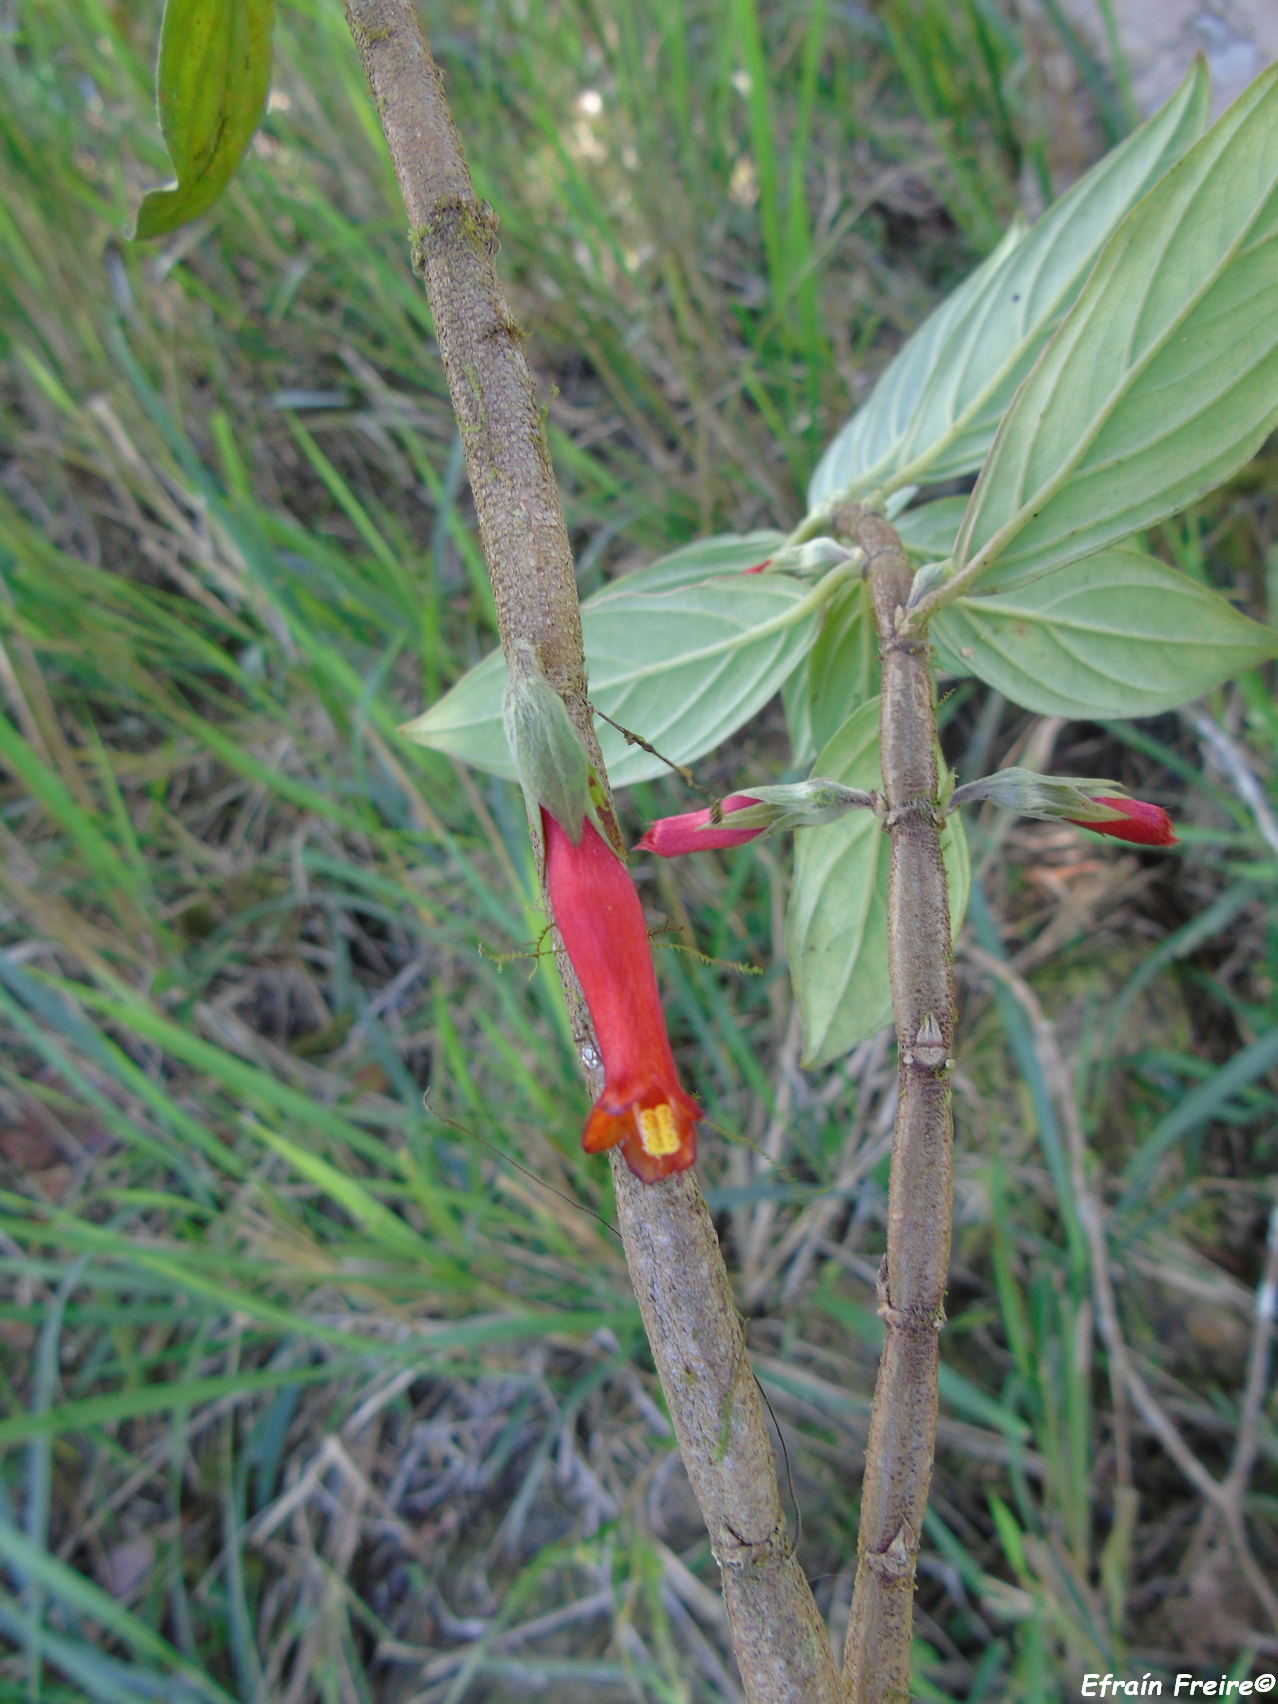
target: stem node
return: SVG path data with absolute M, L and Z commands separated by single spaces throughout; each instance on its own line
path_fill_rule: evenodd
M 891 840 L 888 909 L 889 968 L 898 1044 L 900 1087 L 889 1188 L 887 1251 L 879 1281 L 879 1313 L 885 1328 L 863 1481 L 857 1577 L 848 1630 L 846 1677 L 852 1704 L 893 1704 L 910 1696 L 910 1656 L 915 1564 L 932 1471 L 937 1423 L 938 1334 L 944 1323 L 952 1206 L 952 1129 L 947 1075 L 953 1064 L 954 1005 L 947 884 L 940 849 L 941 827 L 934 696 L 926 634 L 899 630 L 914 575 L 893 528 L 881 516 L 850 504 L 837 517 L 839 529 L 864 549 L 883 669 L 880 705 L 880 752 L 886 810 L 881 821 Z

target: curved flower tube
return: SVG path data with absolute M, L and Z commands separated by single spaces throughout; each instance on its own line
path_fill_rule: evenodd
M 1164 809 L 1148 802 L 1125 797 L 1097 796 L 1092 802 L 1120 814 L 1122 820 L 1087 821 L 1082 819 L 1064 818 L 1095 833 L 1131 843 L 1152 846 L 1169 846 L 1177 843 L 1172 820 Z
M 556 925 L 582 988 L 598 1040 L 606 1083 L 587 1121 L 583 1137 L 583 1149 L 594 1154 L 620 1143 L 628 1167 L 644 1182 L 651 1183 L 694 1164 L 696 1150 L 695 1127 L 702 1109 L 680 1086 L 662 1012 L 641 903 L 625 866 L 588 820 L 575 847 L 556 819 L 543 808 L 541 814 L 546 850 L 547 887 Z
M 667 858 L 702 850 L 735 847 L 764 834 L 827 825 L 854 808 L 882 809 L 878 794 L 850 788 L 821 777 L 811 777 L 803 782 L 763 786 L 746 793 L 734 794 L 713 807 L 660 819 L 651 825 L 639 843 L 639 848 Z
M 755 806 L 759 801 L 750 795 L 736 794 L 722 800 L 723 821 L 719 827 L 707 827 L 711 820 L 711 809 L 707 808 L 663 818 L 653 822 L 638 843 L 638 849 L 651 852 L 662 857 L 673 857 L 696 851 L 730 848 L 746 843 L 766 831 L 762 828 L 733 830 L 728 823 L 732 812 Z
M 1039 820 L 1066 821 L 1101 835 L 1136 844 L 1162 847 L 1178 843 L 1171 818 L 1160 806 L 1122 794 L 1119 783 L 1096 778 L 1047 776 L 1012 766 L 956 788 L 949 801 L 948 809 L 985 801 Z

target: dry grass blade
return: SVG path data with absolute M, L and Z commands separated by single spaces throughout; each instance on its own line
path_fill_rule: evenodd
M 1266 1383 L 1278 1282 L 1278 1248 L 1271 1228 L 1268 1259 L 1258 1299 L 1243 1414 L 1230 1473 L 1218 1481 L 1193 1451 L 1132 1362 L 1119 1319 L 1110 1267 L 1110 1256 L 1103 1209 L 1088 1177 L 1088 1152 L 1072 1084 L 1057 1044 L 1054 1029 L 1029 985 L 1007 964 L 969 943 L 964 956 L 1008 987 L 1029 1017 L 1045 1075 L 1052 1088 L 1066 1132 L 1076 1208 L 1087 1239 L 1099 1331 L 1109 1356 L 1114 1394 L 1115 1440 L 1120 1485 L 1132 1485 L 1131 1448 L 1124 1397 L 1125 1393 L 1179 1469 L 1225 1523 L 1240 1566 L 1253 1593 L 1278 1630 L 1278 1597 L 1257 1563 L 1246 1535 L 1243 1507 L 1244 1490 L 1256 1455 L 1255 1421 Z M 1276 1207 L 1270 1225 L 1278 1222 Z

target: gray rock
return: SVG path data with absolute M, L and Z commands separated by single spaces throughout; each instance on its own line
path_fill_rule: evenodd
M 1133 94 L 1142 116 L 1159 106 L 1183 78 L 1196 51 L 1205 53 L 1212 75 L 1213 115 L 1218 115 L 1259 73 L 1278 58 L 1278 0 L 1111 0 L 1120 43 L 1127 60 Z M 1098 0 L 1062 0 L 1063 8 L 1104 64 L 1109 62 L 1102 10 Z

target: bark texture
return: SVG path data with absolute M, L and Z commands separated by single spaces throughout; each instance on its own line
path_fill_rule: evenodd
M 887 831 L 891 838 L 888 914 L 889 968 L 899 1050 L 900 1098 L 893 1139 L 886 1253 L 878 1284 L 885 1339 L 875 1393 L 862 1494 L 857 1575 L 848 1631 L 846 1675 L 853 1704 L 903 1704 L 910 1698 L 909 1671 L 915 1567 L 932 1470 L 937 1422 L 938 1335 L 943 1323 L 952 1216 L 952 1126 L 948 1080 L 954 1036 L 952 957 L 947 884 L 941 855 L 933 684 L 926 636 L 899 637 L 896 619 L 907 603 L 914 573 L 892 528 L 882 517 L 850 508 L 841 513 L 836 528 L 863 548 L 882 660 L 880 737 Z
M 436 66 L 422 37 L 412 0 L 345 0 L 347 19 L 367 74 L 410 222 L 415 261 L 424 277 L 465 455 L 506 652 L 532 644 L 548 678 L 561 694 L 607 787 L 588 705 L 578 600 L 571 554 L 534 385 L 495 269 L 496 219 L 476 198 Z M 637 1181 L 614 1152 L 613 1174 L 630 1272 L 687 1470 L 722 1570 L 734 1649 L 749 1704 L 845 1704 L 845 1693 L 819 1613 L 788 1538 L 764 1412 L 714 1228 L 694 1174 L 687 1171 L 650 1186 Z M 589 1017 L 568 961 L 560 951 L 558 961 L 577 1047 L 591 1093 L 598 1095 L 603 1079 Z
M 845 1688 L 834 1664 L 827 1632 L 789 1538 L 761 1396 L 749 1363 L 743 1331 L 712 1222 L 694 1173 L 685 1171 L 651 1187 L 640 1183 L 616 1157 L 613 1177 L 630 1273 L 691 1485 L 706 1520 L 713 1551 L 721 1570 L 734 1649 L 750 1703 L 775 1700 L 795 1704 L 845 1704 Z
M 411 0 L 346 0 L 347 21 L 367 74 L 409 221 L 414 266 L 424 278 L 451 398 L 461 437 L 504 643 L 516 637 L 535 646 L 545 674 L 564 697 L 579 724 L 590 722 L 584 710 L 585 675 L 573 561 L 537 395 L 522 347 L 524 334 L 509 309 L 496 271 L 497 219 L 489 205 L 477 199 L 444 92 L 443 80 L 422 35 Z

